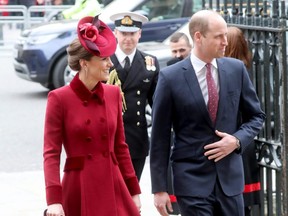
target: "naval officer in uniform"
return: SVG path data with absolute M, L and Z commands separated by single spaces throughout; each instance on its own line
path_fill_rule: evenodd
M 145 160 L 149 152 L 149 140 L 147 130 L 147 124 L 145 114 L 145 109 L 147 104 L 152 105 L 152 99 L 155 89 L 157 81 L 159 69 L 159 63 L 155 56 L 152 56 L 137 49 L 137 45 L 141 36 L 141 32 L 142 24 L 148 21 L 146 17 L 134 12 L 123 12 L 112 15 L 110 18 L 115 24 L 114 32 L 118 43 L 116 51 L 111 57 L 114 67 L 110 73 L 110 79 L 107 81 L 111 84 L 115 84 L 119 85 L 122 91 L 123 99 L 123 116 L 126 141 L 129 146 L 129 148 L 134 168 L 139 181 L 145 164 Z

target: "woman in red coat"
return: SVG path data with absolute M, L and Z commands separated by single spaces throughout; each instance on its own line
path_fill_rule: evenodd
M 44 142 L 44 169 L 46 189 L 46 198 L 48 207 L 46 215 L 51 216 L 139 216 L 141 204 L 139 199 L 140 187 L 132 165 L 128 147 L 125 140 L 122 117 L 122 107 L 120 91 L 118 87 L 104 84 L 100 81 L 107 81 L 112 64 L 110 57 L 116 50 L 116 40 L 113 33 L 106 24 L 94 17 L 85 17 L 79 21 L 77 28 L 78 37 L 67 47 L 69 67 L 78 72 L 70 84 L 50 92 L 48 96 L 45 121 Z M 66 159 L 62 182 L 60 175 L 60 163 L 62 146 L 65 151 Z

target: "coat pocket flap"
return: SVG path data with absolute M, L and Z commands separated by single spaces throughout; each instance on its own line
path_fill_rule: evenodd
M 84 156 L 80 156 L 78 157 L 71 157 L 67 158 L 65 164 L 64 168 L 64 172 L 70 171 L 73 170 L 82 170 L 84 168 L 84 164 L 85 158 Z

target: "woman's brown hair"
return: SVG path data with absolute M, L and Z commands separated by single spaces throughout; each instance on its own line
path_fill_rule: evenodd
M 252 59 L 252 55 L 249 49 L 247 40 L 246 40 L 242 30 L 236 27 L 228 27 L 228 32 L 227 37 L 228 45 L 226 48 L 225 52 L 225 56 L 230 57 L 236 58 L 243 61 L 243 62 L 247 68 L 250 68 Z
M 93 56 L 93 54 L 87 51 L 81 44 L 78 38 L 75 38 L 66 49 L 68 54 L 68 64 L 72 70 L 76 71 L 80 71 L 81 67 L 79 60 L 82 59 L 89 61 Z

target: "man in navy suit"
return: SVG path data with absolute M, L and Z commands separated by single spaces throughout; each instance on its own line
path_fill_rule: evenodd
M 160 70 L 157 86 L 155 91 L 152 112 L 152 129 L 150 163 L 152 186 L 152 193 L 154 193 L 154 203 L 159 213 L 163 216 L 168 216 L 167 208 L 172 211 L 171 203 L 167 191 L 167 169 L 170 152 L 170 140 L 171 126 L 175 131 L 174 146 L 171 157 L 173 172 L 173 182 L 174 190 L 182 216 L 244 216 L 244 207 L 242 194 L 244 187 L 244 179 L 242 159 L 241 154 L 257 135 L 261 129 L 266 115 L 261 109 L 259 101 L 244 64 L 236 59 L 223 57 L 227 43 L 227 25 L 225 21 L 218 13 L 208 10 L 202 10 L 193 15 L 189 24 L 189 29 L 193 42 L 193 49 L 189 58 Z M 208 84 L 208 71 L 212 73 L 213 85 Z M 216 101 L 213 108 L 210 112 L 211 101 Z

